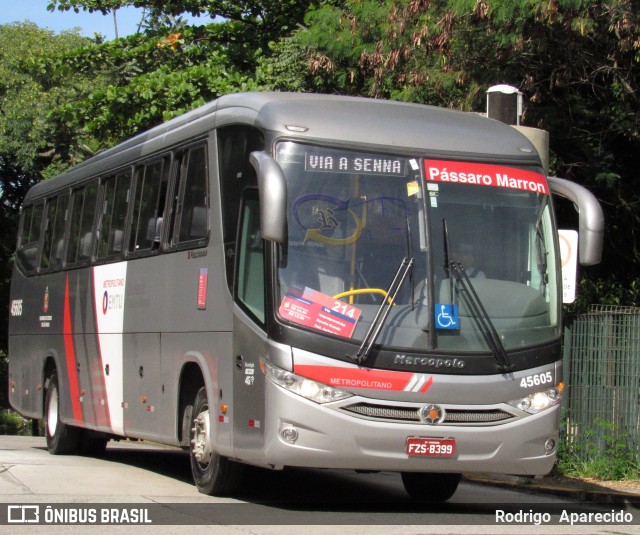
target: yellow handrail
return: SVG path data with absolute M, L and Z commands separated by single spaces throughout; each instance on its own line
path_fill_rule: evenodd
M 359 289 L 348 290 L 340 293 L 333 296 L 334 299 L 342 299 L 340 298 L 356 295 L 376 293 L 376 294 L 380 294 L 387 298 L 390 304 L 392 303 L 391 299 L 388 297 L 388 293 L 384 290 L 379 288 L 363 288 Z

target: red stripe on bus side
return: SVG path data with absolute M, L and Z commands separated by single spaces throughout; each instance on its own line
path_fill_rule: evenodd
M 82 422 L 82 411 L 79 397 L 79 384 L 76 366 L 75 350 L 74 347 L 70 305 L 69 280 L 67 274 L 65 288 L 63 323 L 63 332 L 66 358 L 68 382 L 70 391 L 71 401 L 74 421 L 78 422 Z

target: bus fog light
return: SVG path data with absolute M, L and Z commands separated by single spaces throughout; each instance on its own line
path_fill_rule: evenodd
M 281 429 L 280 433 L 283 440 L 288 443 L 292 444 L 297 441 L 299 435 L 298 430 L 293 426 L 289 425 Z
M 555 440 L 551 439 L 547 439 L 544 445 L 546 455 L 547 454 L 551 454 L 555 450 L 555 446 L 556 446 Z

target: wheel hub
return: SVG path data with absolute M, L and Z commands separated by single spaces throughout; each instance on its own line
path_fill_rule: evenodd
M 194 420 L 194 426 L 192 430 L 193 436 L 191 443 L 192 443 L 192 454 L 199 463 L 203 464 L 207 464 L 210 462 L 212 455 L 212 451 L 210 437 L 211 437 L 209 420 L 209 411 L 207 410 L 198 414 L 198 415 Z
M 47 426 L 49 436 L 54 436 L 56 431 L 58 419 L 58 399 L 57 390 L 53 390 L 48 406 L 47 415 Z

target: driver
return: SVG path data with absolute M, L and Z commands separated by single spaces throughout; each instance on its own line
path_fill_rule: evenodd
M 466 273 L 469 278 L 485 279 L 486 277 L 485 273 L 478 268 L 476 264 L 476 253 L 474 245 L 470 243 L 460 243 L 452 255 L 452 260 L 460 263 L 463 267 Z

